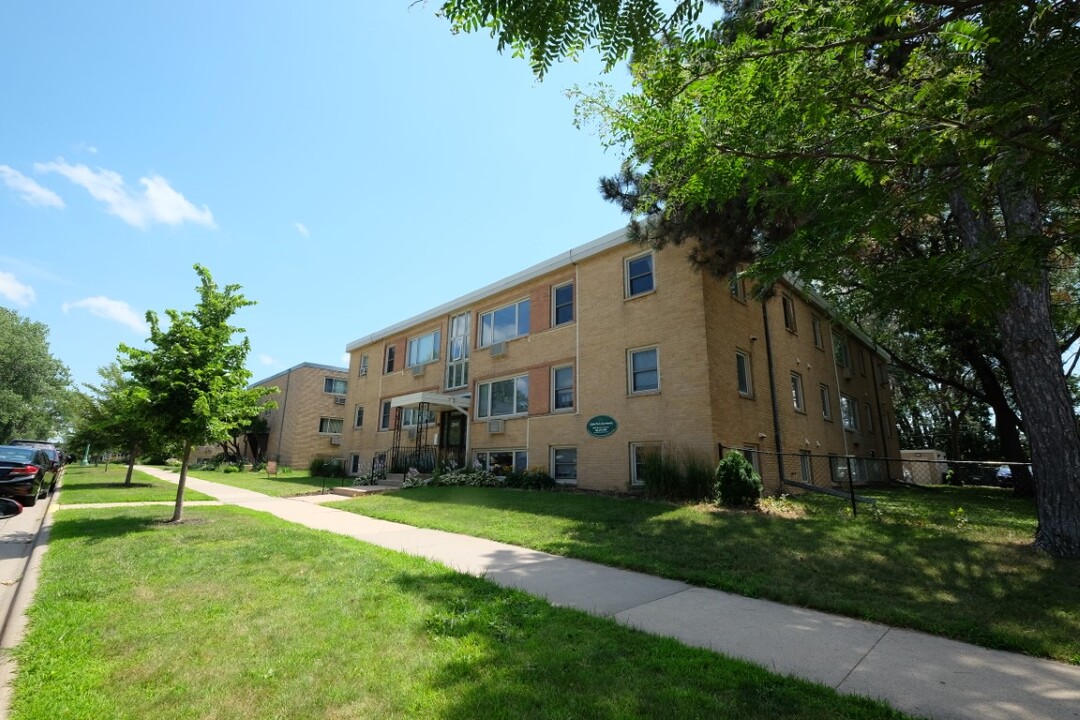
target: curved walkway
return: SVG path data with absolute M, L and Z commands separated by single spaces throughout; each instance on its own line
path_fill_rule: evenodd
M 749 660 L 775 672 L 819 682 L 842 692 L 876 697 L 905 712 L 937 719 L 976 720 L 1077 720 L 1080 716 L 1080 667 L 965 644 L 948 639 L 708 589 L 469 536 L 389 522 L 317 505 L 317 498 L 282 499 L 188 476 L 187 485 L 224 503 L 261 511 L 305 526 L 345 535 L 382 547 L 426 558 L 503 586 L 523 590 L 558 605 L 575 608 L 690 645 Z M 162 480 L 177 482 L 178 474 L 149 467 L 137 468 Z

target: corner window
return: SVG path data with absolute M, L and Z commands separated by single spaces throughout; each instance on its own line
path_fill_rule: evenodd
M 488 451 L 479 451 L 475 453 L 475 461 L 485 469 L 497 476 L 503 477 L 513 472 L 525 472 L 528 466 L 528 455 L 526 450 L 492 450 Z
M 477 418 L 485 418 L 528 414 L 529 406 L 528 402 L 529 382 L 528 374 L 516 377 L 502 380 L 481 383 L 477 384 Z
M 359 366 L 359 370 L 358 375 L 361 377 L 366 377 L 368 373 L 369 356 L 365 354 L 361 356 Z
M 821 319 L 815 315 L 811 317 L 812 326 L 812 330 L 814 346 L 819 349 L 824 349 L 821 323 Z
M 791 372 L 791 386 L 794 409 L 798 412 L 805 412 L 805 401 L 803 387 L 803 381 L 802 377 L 799 373 Z
M 653 347 L 629 351 L 629 386 L 631 394 L 656 392 L 660 390 L 658 363 L 658 348 Z
M 831 396 L 829 388 L 826 384 L 820 384 L 819 389 L 820 398 L 822 409 L 822 415 L 825 420 L 831 421 L 833 418 L 831 407 Z
M 385 351 L 385 359 L 384 372 L 387 374 L 394 372 L 395 366 L 396 350 L 396 346 L 390 344 Z
M 346 394 L 348 384 L 346 380 L 331 378 L 324 378 L 324 392 L 333 394 L 342 395 Z
M 409 340 L 407 351 L 407 366 L 412 367 L 429 363 L 439 359 L 441 333 L 438 329 L 434 331 Z
M 530 301 L 526 299 L 517 303 L 505 306 L 480 315 L 479 347 L 486 347 L 496 343 L 505 341 L 529 334 L 530 329 L 529 324 Z
M 553 368 L 552 389 L 553 387 L 552 409 L 557 411 L 562 410 L 571 410 L 574 406 L 574 384 L 573 365 Z
M 552 448 L 551 471 L 552 476 L 557 482 L 569 484 L 575 484 L 577 480 L 577 448 Z
M 736 354 L 736 367 L 738 391 L 741 396 L 746 397 L 752 397 L 753 391 L 750 357 L 746 352 L 737 349 Z
M 384 400 L 380 409 L 379 430 L 386 430 L 390 429 L 391 413 L 391 400 Z
M 627 259 L 625 265 L 625 290 L 627 299 L 633 297 L 653 291 L 655 287 L 653 267 L 653 254 L 650 253 L 636 257 Z
M 357 405 L 355 408 L 354 421 L 354 428 L 362 428 L 363 424 L 364 414 L 364 407 L 361 405 Z
M 553 300 L 552 304 L 553 310 L 552 325 L 557 326 L 574 321 L 574 283 L 567 283 L 553 288 Z
M 792 298 L 789 294 L 783 293 L 781 297 L 785 329 L 793 333 L 797 332 L 797 328 L 794 302 Z
M 319 421 L 319 428 L 318 432 L 322 434 L 341 434 L 343 427 L 343 419 L 339 418 L 334 418 L 322 417 Z
M 842 424 L 845 430 L 858 431 L 859 427 L 858 407 L 856 401 L 851 397 L 841 394 L 840 399 L 842 420 Z

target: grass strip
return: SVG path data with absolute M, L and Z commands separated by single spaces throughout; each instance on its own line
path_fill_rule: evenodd
M 62 505 L 69 505 L 89 503 L 175 501 L 177 488 L 174 483 L 163 481 L 136 470 L 133 474 L 131 486 L 124 485 L 127 469 L 126 464 L 110 464 L 106 472 L 105 466 L 87 466 L 69 465 L 64 472 L 60 501 Z M 210 497 L 187 488 L 185 492 L 185 500 L 212 500 Z
M 269 478 L 266 471 L 251 471 L 225 472 L 221 470 L 189 470 L 189 475 L 196 478 L 249 490 L 275 497 L 288 497 L 318 493 L 325 487 L 330 487 L 350 483 L 352 480 L 311 477 L 307 471 L 292 471 L 287 475 L 277 475 Z M 167 468 L 161 468 L 178 474 L 178 468 Z
M 658 718 L 904 718 L 877 701 L 840 695 L 823 686 L 773 675 L 757 667 L 640 632 L 451 571 L 439 565 L 233 507 L 193 507 L 184 524 L 163 524 L 146 508 L 59 511 L 37 596 L 30 612 L 30 633 L 20 648 L 11 720 L 99 719 L 288 718 L 292 720 L 338 718 Z
M 860 507 L 857 519 L 843 500 L 817 495 L 768 501 L 769 513 L 740 511 L 587 494 L 458 488 L 420 488 L 338 502 L 330 506 L 382 519 L 470 535 L 679 580 L 693 584 L 937 634 L 985 646 L 1080 664 L 1080 560 L 1052 558 L 1031 548 L 1037 520 L 1031 501 L 1017 499 L 1001 489 L 940 487 L 923 490 L 898 489 L 863 493 L 878 497 L 877 505 Z

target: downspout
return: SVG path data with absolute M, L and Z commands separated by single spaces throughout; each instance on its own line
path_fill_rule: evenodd
M 771 340 L 771 335 L 767 310 L 767 301 L 772 295 L 771 288 L 769 294 L 762 294 L 761 303 L 768 371 L 775 446 L 777 457 L 777 464 L 779 475 L 779 480 L 781 484 L 785 481 L 786 477 L 782 452 L 782 442 L 780 424 L 778 413 L 778 405 L 774 373 L 774 361 Z
M 276 459 L 280 464 L 281 460 L 280 455 L 285 426 L 286 412 L 292 368 L 287 371 L 286 385 L 282 405 L 281 423 L 279 429 L 279 434 L 277 448 L 275 454 Z

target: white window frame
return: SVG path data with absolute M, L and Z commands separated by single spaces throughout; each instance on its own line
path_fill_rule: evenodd
M 513 376 L 477 382 L 475 394 L 476 402 L 476 416 L 478 420 L 485 420 L 499 418 L 526 417 L 528 413 L 529 376 L 527 373 Z M 510 413 L 496 414 L 491 414 L 491 400 L 492 394 L 491 385 L 503 382 L 511 382 L 514 390 L 513 409 Z M 519 380 L 525 380 L 525 411 L 518 410 L 519 400 Z M 484 388 L 486 388 L 486 408 L 483 403 Z
M 556 327 L 567 324 L 573 323 L 576 319 L 576 293 L 573 280 L 552 287 L 551 304 L 551 326 Z M 560 306 L 557 302 L 558 291 L 570 288 L 570 318 L 558 321 L 558 311 L 559 307 L 565 307 L 566 303 Z
M 785 329 L 792 333 L 797 334 L 797 321 L 795 311 L 795 304 L 792 296 L 788 293 L 781 293 L 781 299 L 782 311 Z
M 663 452 L 663 445 L 661 442 L 654 441 L 650 442 L 633 442 L 629 443 L 630 479 L 630 487 L 639 488 L 644 486 L 644 481 L 638 477 L 638 451 L 653 449 Z
M 379 431 L 386 431 L 392 429 L 393 419 L 393 409 L 390 398 L 380 402 Z
M 824 342 L 823 338 L 821 318 L 816 315 L 812 315 L 811 317 L 813 340 L 815 348 L 822 350 L 824 350 Z
M 801 413 L 806 413 L 804 390 L 802 375 L 796 372 L 791 372 L 791 383 L 793 399 L 793 406 L 795 411 Z
M 567 485 L 576 485 L 578 480 L 578 448 L 571 446 L 552 446 L 550 456 L 550 462 L 551 474 L 557 483 Z M 571 451 L 574 453 L 573 466 L 573 477 L 567 477 L 559 478 L 557 470 L 556 453 L 566 451 Z M 564 461 L 563 466 L 567 465 Z
M 359 429 L 363 427 L 364 413 L 364 405 L 358 403 L 354 408 L 354 429 Z
M 344 379 L 329 377 L 324 377 L 324 393 L 335 395 L 347 395 L 348 381 Z M 343 385 L 343 389 L 338 392 L 337 388 Z
M 809 450 L 799 450 L 800 470 L 800 478 L 803 483 L 813 484 L 813 477 L 812 456 Z
M 395 372 L 396 364 L 396 345 L 390 344 L 392 345 L 387 345 L 384 351 L 384 374 L 389 374 Z
M 529 298 L 524 298 L 517 301 L 510 303 L 480 314 L 477 330 L 477 348 L 485 348 L 500 342 L 505 342 L 530 335 L 530 323 L 531 303 Z M 515 311 L 515 334 L 505 337 L 495 338 L 495 314 L 512 307 Z M 491 337 L 487 338 L 484 334 L 485 318 L 491 317 Z
M 822 406 L 822 416 L 825 421 L 833 421 L 833 416 L 831 406 L 831 392 L 827 384 L 823 383 L 819 385 L 819 396 Z
M 413 407 L 404 407 L 402 410 L 402 429 L 417 427 L 419 416 L 419 408 Z M 434 423 L 436 419 L 436 415 L 434 411 L 428 409 L 428 418 L 421 424 L 430 425 Z
M 350 468 L 349 473 L 351 476 L 355 476 L 359 474 L 360 464 L 361 460 L 361 456 L 355 452 L 350 455 Z
M 646 252 L 633 256 L 629 257 L 624 260 L 624 284 L 625 298 L 629 299 L 635 297 L 643 296 L 656 291 L 656 279 L 655 256 L 653 252 Z M 642 274 L 631 277 L 630 264 L 644 258 L 649 258 L 649 270 L 648 275 L 650 279 L 650 288 L 636 292 L 631 292 L 632 280 L 646 276 Z
M 448 323 L 446 388 L 447 390 L 464 388 L 468 387 L 469 381 L 468 375 L 469 353 L 469 326 L 471 319 L 471 313 L 467 311 L 451 316 Z M 459 318 L 461 321 L 460 328 L 455 327 Z M 455 334 L 455 330 L 463 330 L 463 332 Z
M 320 417 L 318 434 L 323 435 L 338 435 L 342 434 L 344 419 L 342 418 L 326 417 Z M 336 430 L 329 429 L 335 421 L 337 424 L 338 429 Z
M 359 365 L 358 376 L 361 377 L 366 377 L 368 373 L 369 359 L 368 354 L 363 354 L 360 359 Z
M 631 349 L 627 351 L 627 366 L 628 394 L 633 396 L 657 394 L 661 392 L 661 376 L 659 350 L 659 346 L 653 345 L 644 347 Z M 635 384 L 634 357 L 639 354 L 647 353 L 652 351 L 655 355 L 655 362 L 656 384 L 655 388 L 640 389 L 636 389 Z
M 490 456 L 496 453 L 511 453 L 512 459 L 512 471 L 523 472 L 528 469 L 528 453 L 527 449 L 521 448 L 494 448 L 490 449 L 478 449 L 473 452 L 473 458 L 475 462 L 479 462 L 484 469 L 494 473 L 495 471 L 491 469 Z M 523 457 L 524 461 L 519 465 L 519 456 Z M 505 477 L 505 475 L 495 475 L 498 477 Z M 481 461 L 481 456 L 485 457 Z
M 729 288 L 732 297 L 742 303 L 746 304 L 746 296 L 744 280 L 737 271 L 729 274 Z
M 433 362 L 437 362 L 440 358 L 441 328 L 438 328 L 429 332 L 410 338 L 407 343 L 406 367 L 409 368 L 426 365 Z M 422 341 L 430 338 L 430 353 L 420 358 L 419 355 Z
M 551 411 L 561 413 L 574 411 L 576 406 L 574 365 L 552 366 L 551 375 Z M 559 408 L 558 404 L 559 387 L 557 380 L 558 373 L 562 370 L 570 370 L 570 383 L 569 387 L 570 397 L 570 405 Z M 568 388 L 562 388 L 564 391 Z
M 856 399 L 850 396 L 840 393 L 840 405 L 842 424 L 843 428 L 848 431 L 855 432 L 859 432 L 859 414 L 858 403 Z
M 737 348 L 735 352 L 736 358 L 736 383 L 738 394 L 742 397 L 750 398 L 754 397 L 753 372 L 752 373 L 751 355 L 746 351 Z M 741 386 L 740 357 L 743 361 L 742 366 L 745 372 L 746 387 L 745 391 Z
M 760 478 L 761 475 L 761 451 L 759 445 L 750 444 L 743 447 L 736 448 L 751 465 Z

